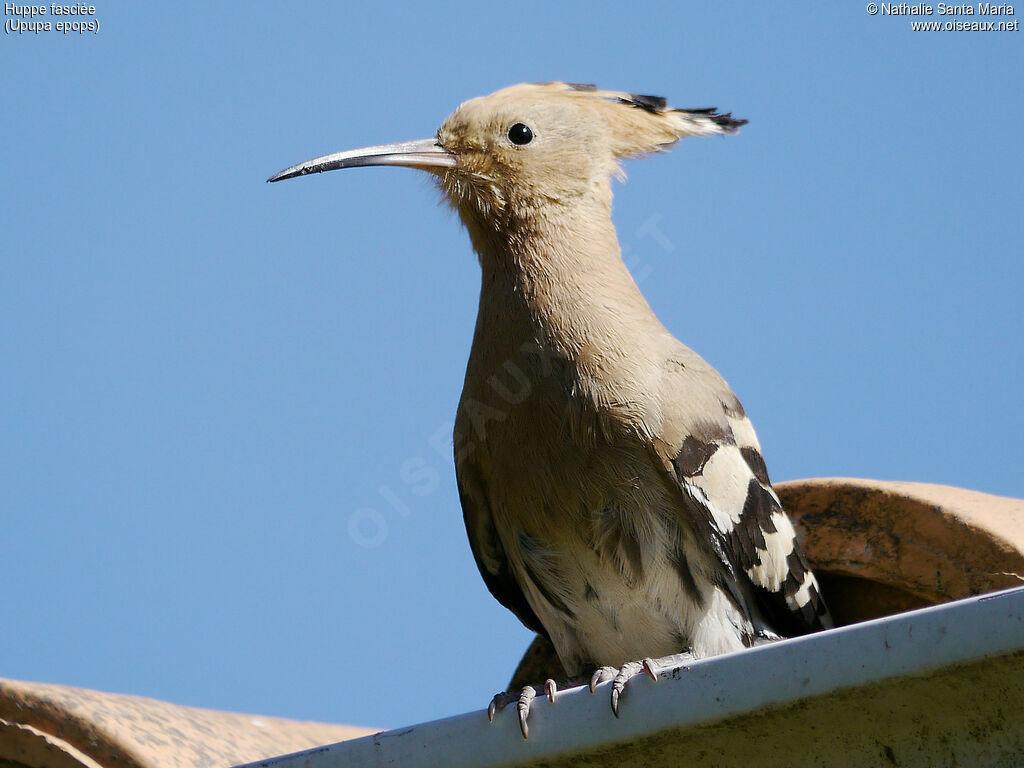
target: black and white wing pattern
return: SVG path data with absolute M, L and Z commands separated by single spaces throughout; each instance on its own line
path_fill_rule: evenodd
M 735 580 L 725 585 L 744 611 L 750 612 L 745 596 L 751 596 L 769 632 L 785 637 L 805 634 L 832 627 L 832 621 L 791 522 L 772 486 L 754 429 L 736 397 L 715 370 L 694 355 L 687 363 L 699 369 L 705 386 L 698 400 L 702 405 L 699 417 L 682 418 L 688 426 L 673 444 L 659 446 L 660 459 L 682 491 L 683 508 L 692 517 L 725 568 L 725 579 Z

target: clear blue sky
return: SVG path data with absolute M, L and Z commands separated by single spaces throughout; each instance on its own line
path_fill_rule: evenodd
M 615 221 L 635 275 L 665 324 L 724 373 L 755 420 L 773 478 L 849 476 L 946 483 L 1003 495 L 1024 496 L 1022 185 L 1024 33 L 911 32 L 909 18 L 870 16 L 862 3 L 462 3 L 433 4 L 133 3 L 92 0 L 100 27 L 96 36 L 4 36 L 0 46 L 3 92 L 0 125 L 0 521 L 2 525 L 0 675 L 144 695 L 192 705 L 355 724 L 397 726 L 480 708 L 504 685 L 531 636 L 487 593 L 471 558 L 456 494 L 449 438 L 475 316 L 479 271 L 467 238 L 425 175 L 406 169 L 357 169 L 267 186 L 267 175 L 318 154 L 369 144 L 430 136 L 458 102 L 516 82 L 564 79 L 668 97 L 675 106 L 717 106 L 751 122 L 735 137 L 686 141 L 672 153 L 628 165 L 629 183 L 617 186 Z

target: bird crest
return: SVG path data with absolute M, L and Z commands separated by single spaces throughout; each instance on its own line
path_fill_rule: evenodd
M 498 91 L 482 99 L 495 103 L 504 101 L 550 103 L 569 101 L 597 114 L 606 125 L 608 145 L 616 158 L 629 158 L 668 148 L 677 141 L 689 136 L 734 134 L 747 120 L 733 118 L 731 113 L 719 113 L 716 108 L 677 108 L 669 106 L 667 99 L 659 96 L 601 89 L 594 84 L 557 82 L 519 84 Z

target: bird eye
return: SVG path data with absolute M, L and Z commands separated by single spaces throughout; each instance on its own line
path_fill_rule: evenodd
M 520 123 L 516 123 L 510 127 L 507 134 L 509 139 L 513 144 L 520 145 L 528 144 L 533 138 L 533 132 L 527 125 Z

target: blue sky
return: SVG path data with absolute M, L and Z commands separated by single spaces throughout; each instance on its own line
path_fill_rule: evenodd
M 480 272 L 465 235 L 425 175 L 406 169 L 357 169 L 267 186 L 267 175 L 315 155 L 363 145 L 430 136 L 459 102 L 516 82 L 563 79 L 667 96 L 674 106 L 718 106 L 751 121 L 736 137 L 687 141 L 668 154 L 628 165 L 629 183 L 616 186 L 615 220 L 628 261 L 663 323 L 725 374 L 755 421 L 773 479 L 848 476 L 946 483 L 1003 495 L 1024 496 L 1022 398 L 1022 34 L 911 31 L 908 17 L 870 16 L 862 3 L 587 3 L 423 4 L 127 3 L 96 0 L 97 35 L 4 36 L 0 48 L 4 87 L 0 140 L 0 521 L 3 531 L 0 676 L 139 694 L 197 706 L 390 727 L 481 708 L 506 681 L 531 637 L 485 590 L 465 541 L 448 438 L 473 329 Z

